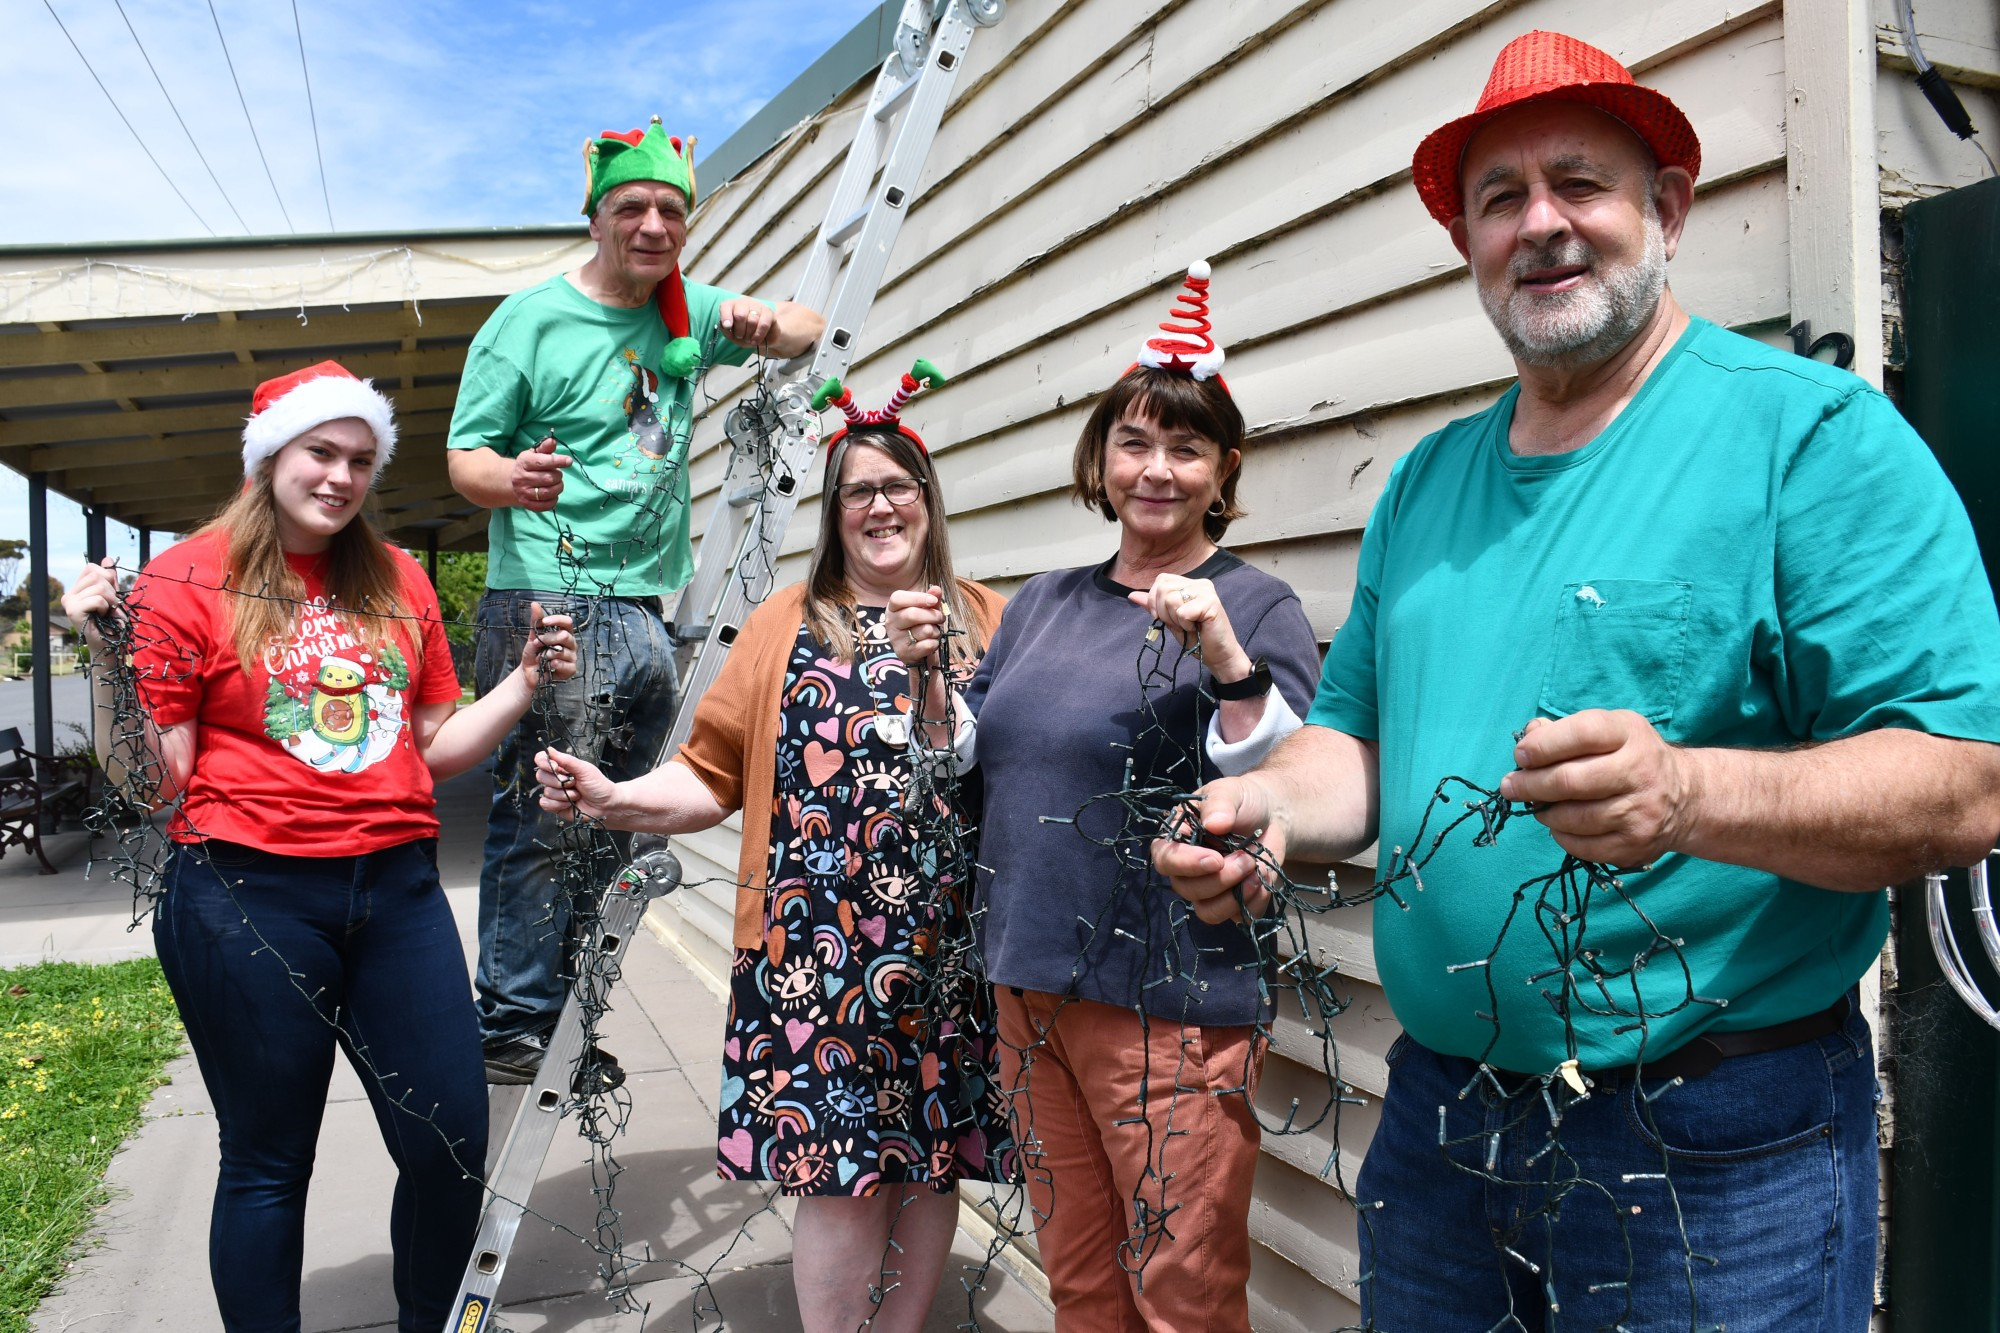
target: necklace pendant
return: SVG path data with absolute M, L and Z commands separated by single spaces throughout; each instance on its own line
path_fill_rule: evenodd
M 904 713 L 880 711 L 875 714 L 875 730 L 878 737 L 887 745 L 899 748 L 907 746 L 910 738 L 910 717 Z

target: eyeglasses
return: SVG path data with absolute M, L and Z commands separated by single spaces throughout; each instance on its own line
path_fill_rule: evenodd
M 835 488 L 834 493 L 840 505 L 845 509 L 860 510 L 872 507 L 875 497 L 879 492 L 893 506 L 901 507 L 915 503 L 922 495 L 924 484 L 921 478 L 899 477 L 878 485 L 861 482 L 844 484 Z

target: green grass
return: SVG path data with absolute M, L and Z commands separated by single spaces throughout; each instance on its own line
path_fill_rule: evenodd
M 158 963 L 149 958 L 103 966 L 53 962 L 0 971 L 0 1333 L 26 1333 L 30 1313 L 57 1280 L 96 1207 L 105 1201 L 104 1171 L 117 1147 L 137 1126 L 150 1091 L 161 1083 L 164 1064 L 182 1050 L 182 1029 Z

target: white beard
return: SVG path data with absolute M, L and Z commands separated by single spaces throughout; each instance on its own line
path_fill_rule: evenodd
M 1665 287 L 1667 262 L 1663 230 L 1656 212 L 1650 209 L 1645 220 L 1645 245 L 1640 261 L 1627 266 L 1605 267 L 1595 249 L 1575 236 L 1556 248 L 1516 254 L 1498 280 L 1479 283 L 1479 300 L 1514 357 L 1523 364 L 1554 368 L 1595 364 L 1626 344 L 1654 313 Z M 1578 264 L 1591 267 L 1583 282 L 1567 291 L 1547 294 L 1532 293 L 1517 285 L 1524 273 Z

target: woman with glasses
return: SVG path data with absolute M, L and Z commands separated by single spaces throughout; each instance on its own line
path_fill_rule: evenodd
M 806 582 L 775 593 L 745 621 L 717 680 L 700 701 L 689 739 L 668 763 L 630 782 L 612 783 L 591 765 L 553 750 L 537 757 L 544 809 L 599 819 L 614 828 L 679 835 L 710 827 L 740 808 L 742 824 L 730 1007 L 723 1046 L 717 1169 L 724 1178 L 774 1181 L 796 1199 L 794 1274 L 802 1326 L 810 1333 L 919 1330 L 926 1319 L 955 1230 L 957 1181 L 1002 1178 L 1012 1159 L 994 1074 L 990 990 L 968 976 L 955 986 L 921 983 L 927 953 L 965 928 L 956 882 L 927 878 L 903 818 L 912 744 L 943 751 L 956 739 L 947 697 L 913 698 L 909 672 L 885 638 L 884 615 L 891 594 L 920 588 L 941 594 L 956 628 L 946 652 L 961 679 L 976 665 L 1003 605 L 996 593 L 953 575 L 938 479 L 922 440 L 897 418 L 907 398 L 941 375 L 921 360 L 883 412 L 861 413 L 837 384 L 827 386 L 849 422 L 829 440 L 818 536 Z

